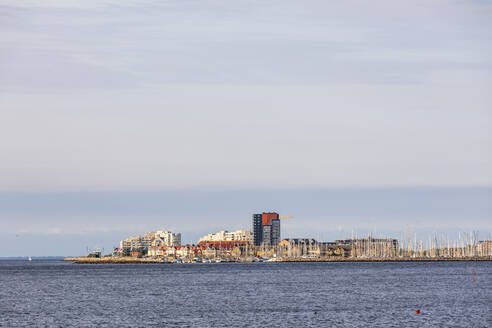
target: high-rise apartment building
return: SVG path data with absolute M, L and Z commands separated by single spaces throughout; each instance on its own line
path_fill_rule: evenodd
M 260 214 L 253 214 L 252 233 L 253 231 L 253 241 L 255 246 L 260 246 L 263 239 L 262 233 L 262 215 Z
M 144 235 L 131 237 L 121 241 L 120 244 L 120 249 L 123 251 L 133 251 L 142 250 L 146 251 L 152 246 L 174 246 L 181 245 L 181 234 L 163 230 L 156 231 L 150 232 Z
M 279 243 L 281 239 L 280 226 L 280 218 L 278 213 L 265 212 L 261 214 L 253 214 L 253 223 L 252 221 L 253 229 L 253 233 L 254 245 L 257 246 L 265 245 L 266 246 L 275 246 Z
M 278 245 L 278 244 L 281 240 L 280 224 L 280 220 L 277 214 L 277 218 L 272 220 L 271 229 L 271 245 Z
M 272 244 L 271 236 L 272 230 L 272 225 L 262 225 L 262 240 L 261 244 L 265 246 L 271 246 Z

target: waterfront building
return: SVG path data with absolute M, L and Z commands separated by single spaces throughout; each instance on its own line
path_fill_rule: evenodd
M 218 256 L 219 255 L 219 251 L 217 249 L 213 248 L 203 248 L 201 251 L 202 256 L 206 258 L 214 258 Z
M 220 231 L 216 233 L 207 235 L 199 239 L 199 243 L 203 242 L 228 241 L 245 241 L 249 243 L 253 243 L 253 236 L 250 230 L 238 230 L 233 232 L 225 231 Z
M 168 231 L 158 230 L 160 231 L 155 231 L 154 234 L 152 241 L 152 246 L 177 246 L 181 245 L 181 234 L 179 233 L 173 233 L 169 231 Z
M 207 248 L 223 250 L 227 249 L 231 249 L 236 247 L 240 247 L 244 248 L 251 244 L 247 241 L 242 240 L 244 241 L 201 241 L 197 244 L 202 248 Z
M 156 246 L 151 246 L 148 250 L 147 256 L 159 257 L 170 256 L 168 249 L 166 247 Z
M 478 256 L 492 256 L 492 240 L 487 240 L 485 241 L 479 241 L 477 246 L 478 250 Z
M 143 251 L 147 252 L 151 246 L 177 246 L 181 244 L 181 233 L 173 233 L 169 231 L 163 230 L 159 230 L 157 231 L 153 231 L 140 236 L 134 236 L 121 241 L 120 244 L 120 248 L 122 252 Z
M 281 257 L 292 258 L 315 258 L 331 256 L 339 256 L 346 257 L 350 256 L 352 247 L 349 245 L 340 245 L 334 242 L 319 242 L 311 238 L 294 238 L 290 239 L 283 239 L 279 244 L 279 249 L 278 250 Z
M 191 257 L 198 255 L 200 249 L 193 245 L 186 245 L 184 246 L 175 246 L 176 252 L 176 257 L 180 258 Z
M 148 249 L 151 245 L 152 240 L 152 236 L 150 236 L 146 234 L 147 235 L 139 236 L 133 236 L 121 241 L 120 244 L 120 248 L 122 252 L 137 252 L 140 250 L 144 250 Z
M 399 243 L 397 239 L 387 238 L 376 238 L 369 237 L 365 238 L 350 239 L 340 240 L 334 240 L 337 246 L 351 246 L 351 257 L 393 257 L 398 255 L 400 251 L 400 247 Z
M 201 251 L 199 247 L 192 245 L 176 245 L 172 246 L 151 246 L 148 251 L 147 255 L 155 257 L 166 257 L 183 258 L 192 256 L 196 256 Z
M 290 238 L 286 239 L 283 239 L 279 244 L 279 246 L 285 246 L 294 245 L 298 246 L 309 245 L 315 245 L 318 243 L 315 239 L 309 238 Z
M 281 239 L 280 217 L 278 213 L 272 212 L 264 212 L 261 214 L 253 214 L 252 218 L 253 238 L 255 246 L 277 246 Z
M 315 239 L 309 239 L 294 238 L 290 239 L 283 239 L 278 245 L 281 256 L 290 257 L 319 257 L 320 255 L 318 243 Z

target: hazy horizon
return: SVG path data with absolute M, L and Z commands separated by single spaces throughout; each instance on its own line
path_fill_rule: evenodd
M 277 211 L 282 215 L 294 215 L 292 219 L 282 220 L 282 238 L 313 238 L 326 241 L 351 237 L 355 232 L 358 236 L 375 235 L 402 239 L 408 231 L 425 240 L 433 233 L 446 234 L 451 239 L 456 239 L 459 232 L 479 231 L 481 239 L 490 238 L 492 205 L 490 201 L 492 187 L 474 188 L 399 188 L 263 190 L 201 190 L 146 192 L 80 192 L 58 193 L 0 193 L 0 256 L 77 255 L 82 255 L 87 248 L 104 248 L 109 252 L 112 247 L 118 246 L 121 239 L 151 231 L 165 229 L 182 233 L 183 242 L 193 244 L 206 234 L 222 230 L 251 229 L 251 214 L 265 211 Z

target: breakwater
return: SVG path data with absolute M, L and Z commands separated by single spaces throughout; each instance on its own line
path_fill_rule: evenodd
M 160 259 L 152 258 L 147 258 L 125 257 L 105 257 L 101 258 L 83 257 L 68 257 L 63 260 L 65 261 L 69 261 L 73 262 L 77 264 L 148 264 L 165 263 L 169 263 Z
M 372 258 L 361 258 L 339 257 L 329 257 L 325 258 L 310 258 L 306 259 L 300 258 L 288 258 L 279 260 L 278 262 L 428 262 L 451 261 L 455 262 L 458 261 L 492 261 L 492 257 L 463 257 L 459 258 L 453 257 L 417 257 L 413 258 L 403 257 Z
M 420 262 L 465 261 L 492 261 L 492 257 L 463 257 L 459 258 L 449 257 L 417 257 L 413 258 L 403 257 L 375 258 L 362 258 L 340 257 L 325 257 L 321 258 L 277 258 L 268 260 L 263 262 L 333 262 Z M 146 258 L 124 257 L 105 257 L 101 258 L 83 257 L 68 257 L 63 260 L 73 262 L 76 264 L 158 264 L 169 263 L 171 262 L 158 258 Z M 228 262 L 253 262 L 253 260 L 243 259 L 229 260 Z

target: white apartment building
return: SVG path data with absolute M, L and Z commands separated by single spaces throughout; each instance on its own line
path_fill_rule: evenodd
M 181 234 L 163 230 L 156 231 L 150 232 L 144 235 L 131 237 L 121 241 L 120 244 L 120 249 L 123 251 L 127 251 L 148 250 L 152 246 L 176 246 L 181 245 Z
M 177 246 L 181 245 L 181 233 L 173 233 L 169 231 L 160 230 L 154 232 L 154 237 L 151 243 L 152 246 Z
M 212 234 L 209 234 L 201 238 L 200 238 L 199 242 L 206 241 L 247 241 L 252 243 L 253 239 L 253 236 L 250 230 L 238 230 L 233 232 L 225 231 L 220 231 L 216 233 Z

